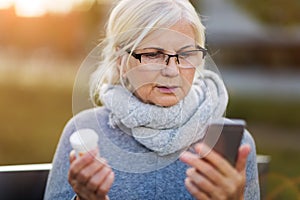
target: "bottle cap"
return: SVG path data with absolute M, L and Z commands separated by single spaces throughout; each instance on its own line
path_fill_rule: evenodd
M 84 153 L 97 148 L 98 144 L 98 138 L 99 138 L 96 132 L 92 129 L 80 129 L 73 133 L 70 138 L 70 142 L 72 147 L 76 152 L 77 155 L 79 155 L 79 153 Z

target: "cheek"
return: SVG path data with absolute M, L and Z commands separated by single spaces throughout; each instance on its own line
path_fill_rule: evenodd
M 136 96 L 141 100 L 146 103 L 150 101 L 148 100 L 151 100 L 151 95 L 153 91 L 153 87 L 152 84 L 147 84 L 145 85 L 144 85 L 136 89 L 134 93 L 135 95 Z
M 189 90 L 193 83 L 195 73 L 195 69 L 182 69 L 180 73 L 181 75 L 181 77 L 183 81 L 183 87 L 185 90 Z

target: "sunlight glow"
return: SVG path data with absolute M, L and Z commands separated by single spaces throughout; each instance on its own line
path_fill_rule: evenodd
M 89 10 L 92 6 L 94 2 L 95 4 L 95 0 L 73 0 L 74 2 L 74 9 L 75 7 L 77 11 L 78 10 L 84 11 Z
M 47 12 L 45 5 L 43 0 L 15 0 L 15 9 L 16 13 L 18 16 L 29 17 L 37 17 L 45 15 Z
M 17 16 L 24 17 L 40 17 L 48 13 L 65 14 L 67 14 L 73 10 L 77 10 L 84 11 L 89 10 L 91 7 L 95 2 L 100 3 L 101 1 L 101 3 L 109 1 L 110 0 L 0 0 L 0 10 L 3 9 L 7 9 L 13 6 L 15 7 L 15 11 Z
M 65 14 L 69 13 L 72 9 L 73 8 L 74 0 L 46 0 L 45 6 L 48 10 L 48 12 L 61 14 Z
M 0 10 L 3 9 L 7 9 L 11 7 L 12 5 L 13 7 L 13 0 L 0 0 Z

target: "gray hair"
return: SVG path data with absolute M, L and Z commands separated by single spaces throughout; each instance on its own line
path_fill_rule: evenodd
M 123 70 L 118 68 L 118 64 L 120 61 L 120 56 L 124 55 L 128 49 L 135 50 L 142 40 L 155 29 L 168 28 L 175 24 L 181 20 L 185 20 L 190 23 L 194 30 L 196 42 L 203 47 L 205 43 L 205 29 L 201 22 L 200 18 L 191 3 L 187 0 L 120 0 L 113 9 L 108 20 L 106 30 L 106 35 L 102 43 L 103 47 L 101 54 L 100 62 L 96 70 L 92 75 L 90 79 L 90 97 L 94 105 L 101 105 L 99 97 L 101 87 L 104 83 L 113 84 L 120 84 L 121 76 Z

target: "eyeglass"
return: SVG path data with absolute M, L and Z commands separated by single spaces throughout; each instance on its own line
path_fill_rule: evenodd
M 199 46 L 196 46 L 196 49 L 184 51 L 180 52 L 176 54 L 168 54 L 163 52 L 163 50 L 158 49 L 154 49 L 150 51 L 143 53 L 135 53 L 134 51 L 128 50 L 127 51 L 127 52 L 141 63 L 144 64 L 153 64 L 168 65 L 170 60 L 173 56 L 176 60 L 175 60 L 179 67 L 184 68 L 194 68 L 201 65 L 201 64 L 207 53 L 207 50 Z

